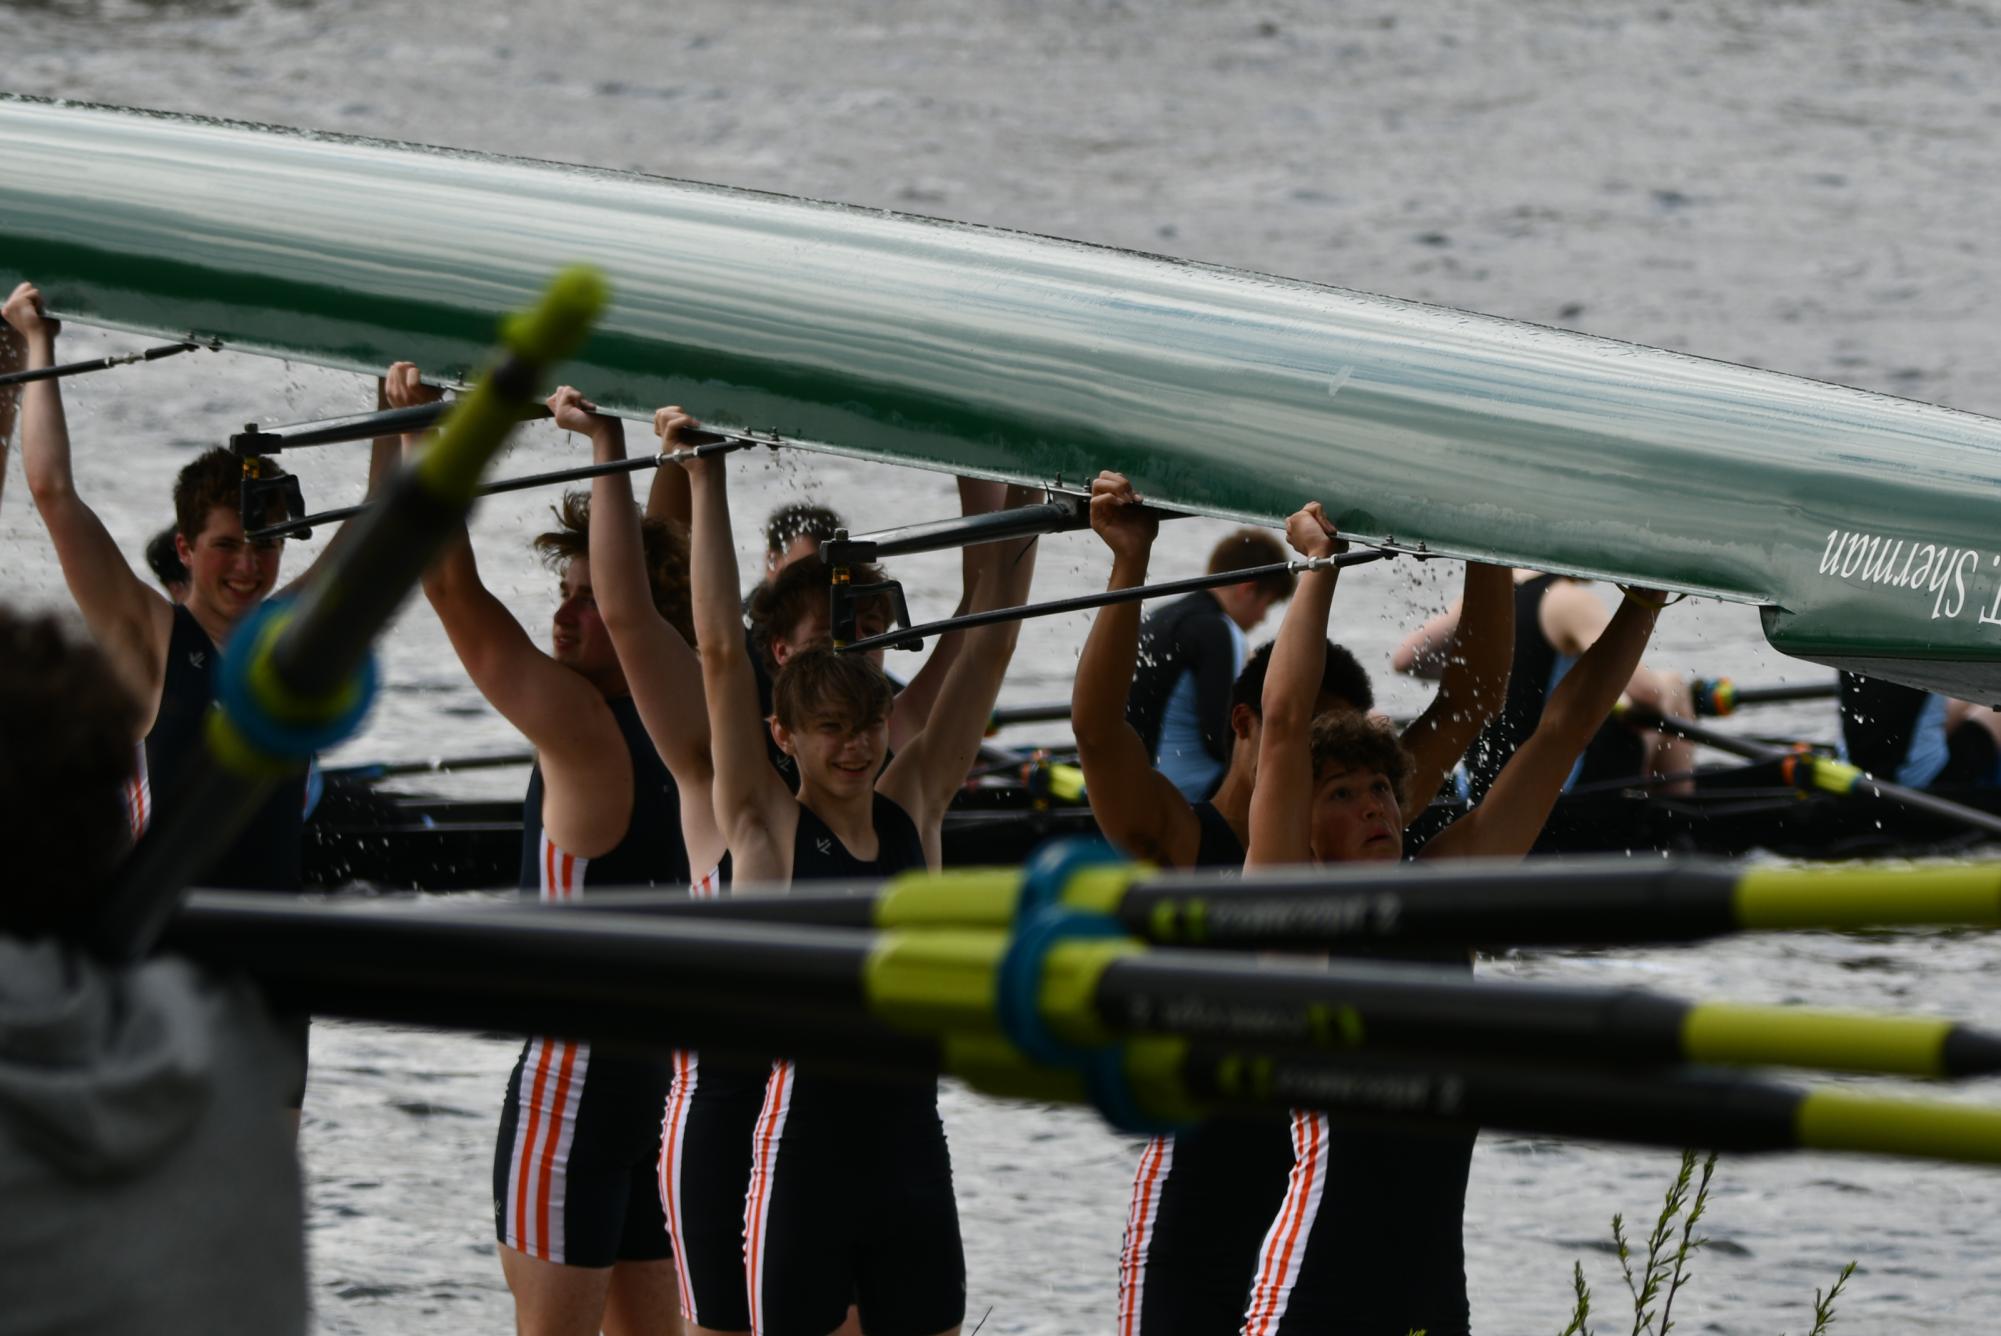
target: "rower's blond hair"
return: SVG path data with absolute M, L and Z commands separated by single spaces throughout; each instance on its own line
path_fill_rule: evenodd
M 798 730 L 817 718 L 833 718 L 856 730 L 873 726 L 887 718 L 893 705 L 893 691 L 883 670 L 860 654 L 842 654 L 829 647 L 816 646 L 791 655 L 773 682 L 774 714 L 787 730 Z

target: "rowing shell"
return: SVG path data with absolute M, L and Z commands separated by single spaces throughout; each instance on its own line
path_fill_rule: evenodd
M 1123 471 L 1156 503 L 1266 523 L 1320 497 L 1348 535 L 1436 552 L 1713 595 L 1759 606 L 1768 638 L 1780 652 L 1978 699 L 2001 700 L 2001 541 L 1991 510 L 2001 472 L 2001 422 L 1914 402 L 1501 319 L 1079 243 L 653 177 L 132 110 L 0 98 L 0 282 L 32 276 L 64 317 L 369 373 L 404 357 L 449 380 L 466 380 L 492 339 L 492 313 L 521 306 L 558 263 L 587 258 L 609 274 L 616 304 L 568 374 L 607 409 L 640 421 L 672 402 L 723 428 L 768 433 L 849 456 L 1076 488 L 1104 467 Z

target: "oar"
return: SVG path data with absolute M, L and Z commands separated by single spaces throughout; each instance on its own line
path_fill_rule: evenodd
M 588 479 L 607 474 L 638 471 L 674 464 L 685 458 L 704 457 L 756 446 L 776 444 L 773 440 L 737 435 L 726 436 L 708 432 L 687 432 L 682 438 L 693 443 L 692 448 L 506 479 L 477 487 L 475 495 L 480 497 Z M 253 541 L 286 535 L 370 512 L 378 503 L 365 503 L 300 517 L 248 532 L 246 537 Z
M 1728 676 L 1708 679 L 1694 678 L 1690 684 L 1694 710 L 1699 715 L 1709 717 L 1728 716 L 1740 708 L 1751 705 L 1833 699 L 1839 695 L 1839 681 L 1740 687 Z
M 1487 1058 L 1311 1051 L 1265 1040 L 1256 1012 L 1243 1013 L 1248 1040 L 1220 1043 L 1158 1037 L 1122 1041 L 1101 1032 L 1077 962 L 1124 949 L 1116 942 L 1062 944 L 1007 988 L 980 984 L 991 945 L 963 933 L 891 934 L 747 924 L 690 924 L 620 915 L 552 914 L 525 907 L 462 910 L 331 904 L 257 894 L 198 892 L 173 928 L 173 948 L 218 968 L 253 973 L 279 1005 L 328 1014 L 470 1029 L 550 1033 L 650 1047 L 700 1047 L 705 1057 L 753 1063 L 772 1056 L 804 1057 L 882 1080 L 956 1074 L 995 1094 L 1092 1103 L 1122 1127 L 1184 1122 L 1220 1108 L 1277 1115 L 1294 1106 L 1325 1108 L 1342 1122 L 1394 1117 L 1400 1127 L 1485 1125 L 1649 1144 L 1848 1150 L 1966 1161 L 2001 1162 L 2001 1110 L 1799 1089 L 1753 1079 L 1637 1066 L 1623 1053 L 1606 1062 L 1512 1058 L 1496 1071 Z M 1011 999 L 1034 998 L 1052 1048 L 1023 1036 L 1000 1013 Z M 1486 999 L 1518 986 L 1459 980 L 1455 989 Z M 1245 956 L 1239 972 L 1258 977 L 1270 966 Z
M 923 637 L 992 623 L 1030 619 L 1240 583 L 1279 573 L 1343 568 L 1403 555 L 1398 548 L 1378 548 L 1330 557 L 1296 560 L 1053 601 L 962 615 L 919 625 L 902 627 L 835 646 L 841 652 L 856 653 L 880 646 L 908 649 L 920 649 Z
M 1839 795 L 1870 793 L 1911 810 L 1949 820 L 1989 834 L 2001 836 L 2001 817 L 1906 786 L 1875 778 L 1852 764 L 1804 750 L 1796 750 L 1728 735 L 1692 722 L 1659 713 L 1622 701 L 1614 714 L 1630 725 L 1673 733 L 1700 744 L 1751 760 L 1787 762 L 1791 768 L 1790 782 L 1802 789 L 1817 789 Z
M 203 342 L 187 341 L 153 347 L 136 353 L 106 357 L 36 369 L 0 374 L 0 387 L 10 386 L 89 373 L 120 366 L 152 361 L 199 349 L 220 350 L 221 342 L 212 340 Z
M 418 433 L 435 427 L 450 412 L 454 401 L 443 400 L 320 421 L 263 429 L 253 422 L 229 438 L 229 450 L 238 455 L 267 455 L 294 449 L 372 439 L 376 437 Z M 529 404 L 520 409 L 519 421 L 546 419 L 551 413 L 544 404 Z
M 205 749 L 193 759 L 172 815 L 155 823 L 133 851 L 92 926 L 92 947 L 114 959 L 133 959 L 148 952 L 190 878 L 236 837 L 278 777 L 302 767 L 310 755 L 353 732 L 366 712 L 373 683 L 368 647 L 472 505 L 480 473 L 500 447 L 544 370 L 579 347 L 606 296 L 602 278 L 580 267 L 559 275 L 533 312 L 511 318 L 502 327 L 508 358 L 458 402 L 435 446 L 395 477 L 384 500 L 293 602 L 271 601 L 238 628 L 219 665 L 217 705 L 208 718 Z
M 1741 932 L 2001 926 L 2001 863 L 1851 864 L 1805 867 L 1738 864 L 1700 859 L 1649 861 L 1604 857 L 1529 862 L 1465 860 L 1391 867 L 1335 866 L 1236 873 L 1157 871 L 1143 864 L 1111 862 L 1078 867 L 1056 887 L 1034 886 L 1021 868 L 906 873 L 886 883 L 822 883 L 777 895 L 746 885 L 730 896 L 696 901 L 678 892 L 612 891 L 550 907 L 550 912 L 610 912 L 883 929 L 937 927 L 1002 928 L 1043 904 L 1109 915 L 1130 936 L 1157 944 L 1249 950 L 1351 950 L 1370 947 L 1486 947 L 1688 943 Z
M 534 763 L 535 755 L 532 751 L 517 752 L 389 763 L 368 763 L 322 768 L 321 773 L 326 780 L 365 783 L 374 783 L 385 779 L 432 773 L 447 773 L 528 765 Z
M 1407 1131 L 1415 1127 L 1500 1130 L 1675 1148 L 1694 1146 L 1733 1152 L 1842 1151 L 1972 1163 L 1996 1163 L 2001 1111 L 1979 1106 L 1878 1096 L 1849 1088 L 1797 1087 L 1686 1068 L 1657 1073 L 1629 1074 L 1542 1068 L 1518 1063 L 1435 1066 L 1390 1060 L 1252 1054 L 1196 1046 L 1181 1065 L 1191 1095 L 1208 1106 L 1246 1115 L 1282 1103 L 1322 1110 L 1336 1121 Z

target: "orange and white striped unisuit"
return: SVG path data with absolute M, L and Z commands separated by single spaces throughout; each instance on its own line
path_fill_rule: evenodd
M 1136 1171 L 1122 1249 L 1117 1318 L 1118 1336 L 1137 1336 L 1140 1330 L 1147 1259 L 1165 1182 L 1172 1168 L 1174 1145 L 1172 1136 L 1156 1136 L 1148 1143 Z
M 789 1111 L 795 1076 L 792 1062 L 776 1062 L 767 1080 L 765 1099 L 757 1122 L 752 1147 L 752 1176 L 746 1199 L 744 1223 L 746 1282 L 753 1332 L 763 1332 L 762 1284 L 768 1251 L 766 1235 L 771 1191 L 778 1150 Z
M 699 1083 L 699 1056 L 694 1051 L 678 1050 L 673 1055 L 673 1079 L 663 1116 L 661 1148 L 658 1166 L 658 1186 L 663 1213 L 672 1244 L 679 1302 L 683 1318 L 693 1323 L 697 1318 L 693 1281 L 689 1270 L 687 1233 L 684 1227 L 682 1183 L 683 1153 L 689 1115 Z M 723 891 L 722 867 L 718 865 L 690 882 L 691 898 L 717 898 Z
M 1322 1200 L 1328 1172 L 1330 1126 L 1325 1114 L 1295 1110 L 1291 1118 L 1294 1159 L 1286 1197 L 1266 1237 L 1259 1259 L 1255 1283 L 1246 1310 L 1242 1336 L 1271 1336 L 1280 1328 Z
M 567 1165 L 589 1062 L 589 1047 L 585 1044 L 539 1037 L 531 1041 L 522 1061 L 518 1111 L 506 1190 L 503 1243 L 536 1258 L 560 1263 L 565 1261 L 564 1216 Z M 575 899 L 581 892 L 589 860 L 565 852 L 544 833 L 541 843 L 539 898 L 546 901 Z
M 152 807 L 150 780 L 144 742 L 135 744 L 136 759 L 135 770 L 124 786 L 124 792 L 130 829 L 135 840 L 144 834 L 150 822 Z

